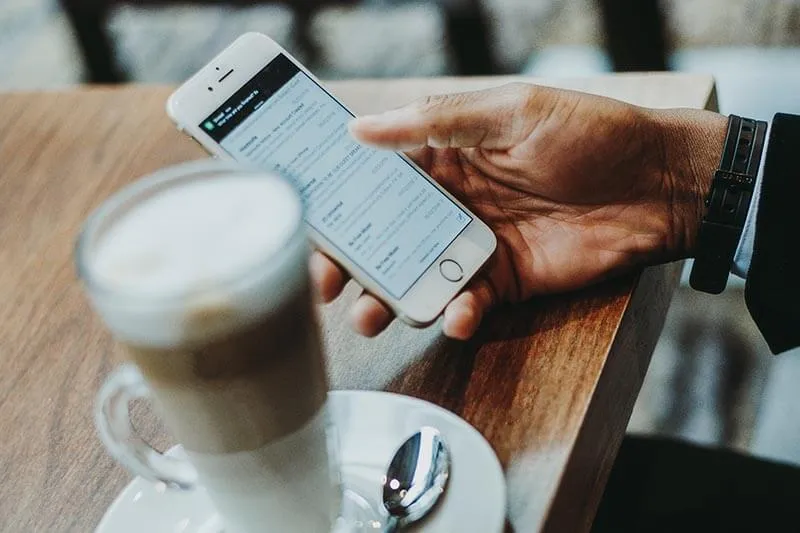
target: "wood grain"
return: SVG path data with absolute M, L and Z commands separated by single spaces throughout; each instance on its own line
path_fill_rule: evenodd
M 0 95 L 0 294 L 0 508 L 0 531 L 90 531 L 130 476 L 107 456 L 95 435 L 91 415 L 94 396 L 103 378 L 119 360 L 115 345 L 89 309 L 74 274 L 70 252 L 80 224 L 91 209 L 124 184 L 163 165 L 204 156 L 198 147 L 175 131 L 163 112 L 167 86 Z M 397 323 L 377 339 L 361 339 L 350 332 L 342 319 L 345 306 L 355 295 L 352 287 L 339 302 L 322 310 L 331 376 L 335 388 L 386 389 L 431 400 L 461 415 L 488 438 L 506 469 L 509 491 L 509 519 L 517 532 L 587 530 L 662 325 L 679 268 L 672 264 L 577 293 L 539 299 L 496 312 L 474 340 L 462 343 L 442 339 L 436 327 L 416 331 Z M 660 75 L 611 77 L 549 83 L 604 94 L 651 106 L 704 107 L 714 100 L 710 77 Z M 472 89 L 501 84 L 506 78 L 338 82 L 330 86 L 359 113 L 392 107 L 424 94 Z M 164 447 L 169 439 L 147 409 L 139 409 L 138 423 L 147 438 Z

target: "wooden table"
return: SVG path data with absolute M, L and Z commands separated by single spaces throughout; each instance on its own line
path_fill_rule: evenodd
M 130 476 L 105 453 L 94 432 L 91 414 L 94 396 L 103 378 L 120 359 L 114 344 L 90 309 L 75 278 L 71 257 L 74 238 L 88 212 L 125 183 L 164 165 L 204 156 L 197 146 L 174 130 L 162 110 L 170 88 L 134 86 L 117 89 L 94 89 L 0 95 L 0 436 L 0 531 L 90 531 Z M 397 323 L 377 340 L 358 339 L 342 322 L 342 308 L 354 297 L 353 290 L 323 313 L 333 387 L 339 388 L 384 389 L 431 400 L 461 415 L 490 441 L 505 468 L 509 491 L 509 522 L 516 532 L 572 532 L 588 530 L 665 317 L 681 265 L 656 267 L 579 293 L 543 298 L 497 311 L 474 340 L 464 343 L 443 340 L 435 327 L 420 332 Z M 548 83 L 609 95 L 648 106 L 708 108 L 716 103 L 710 77 L 681 75 L 630 75 Z M 483 87 L 504 83 L 506 78 L 361 81 L 332 83 L 333 90 L 358 112 L 376 111 L 425 94 Z M 142 432 L 159 446 L 169 440 L 145 407 L 136 410 Z

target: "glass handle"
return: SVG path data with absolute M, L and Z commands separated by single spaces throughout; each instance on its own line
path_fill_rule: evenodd
M 400 525 L 398 518 L 390 514 L 387 518 L 386 523 L 381 533 L 395 533 L 399 531 Z
M 197 482 L 197 472 L 188 461 L 162 454 L 153 448 L 136 433 L 130 419 L 129 403 L 135 399 L 149 399 L 150 393 L 138 368 L 130 363 L 125 363 L 115 370 L 109 377 L 99 391 L 95 408 L 95 421 L 100 438 L 111 455 L 121 464 L 133 473 L 155 482 L 162 482 L 171 487 L 186 490 L 194 488 Z

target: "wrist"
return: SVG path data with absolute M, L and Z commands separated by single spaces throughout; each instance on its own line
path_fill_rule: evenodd
M 656 142 L 661 155 L 660 172 L 670 217 L 666 248 L 667 259 L 677 259 L 693 256 L 700 227 L 706 208 L 705 203 L 715 171 L 719 166 L 728 125 L 728 118 L 715 112 L 687 109 L 653 110 Z

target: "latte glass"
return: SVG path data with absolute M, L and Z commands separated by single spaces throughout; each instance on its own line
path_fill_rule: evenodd
M 326 410 L 327 381 L 308 273 L 308 248 L 304 231 L 302 202 L 294 189 L 278 175 L 247 170 L 228 164 L 208 161 L 185 164 L 161 170 L 122 189 L 99 207 L 86 221 L 76 247 L 77 269 L 92 306 L 124 349 L 128 361 L 114 371 L 98 393 L 95 416 L 100 438 L 113 456 L 135 474 L 184 490 L 203 484 L 223 518 L 226 533 L 265 531 L 327 533 L 333 529 L 340 514 L 342 492 L 337 462 L 335 434 Z M 189 461 L 162 455 L 137 436 L 130 420 L 128 404 L 139 397 L 149 399 L 188 455 Z

